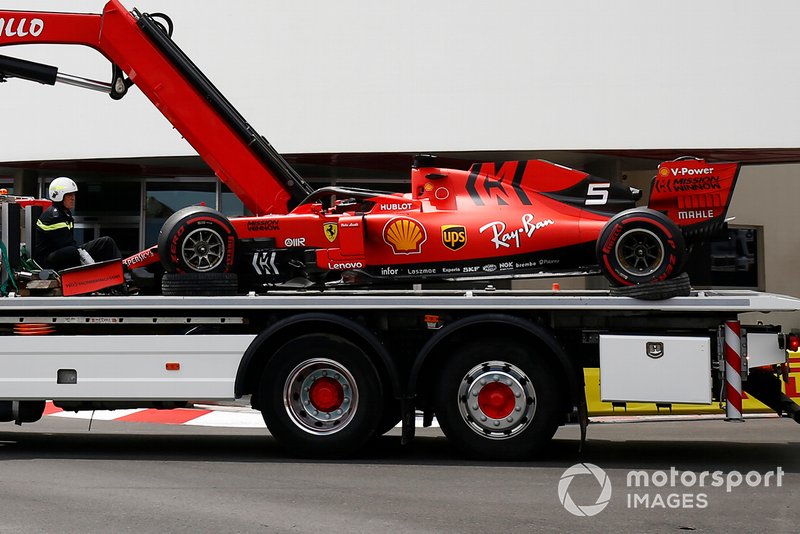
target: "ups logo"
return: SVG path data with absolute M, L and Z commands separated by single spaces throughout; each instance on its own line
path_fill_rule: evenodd
M 466 227 L 459 225 L 444 225 L 441 227 L 442 241 L 445 247 L 454 251 L 458 250 L 464 247 L 467 241 Z

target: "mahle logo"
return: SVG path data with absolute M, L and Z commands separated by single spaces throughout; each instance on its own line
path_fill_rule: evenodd
M 459 250 L 465 246 L 467 241 L 467 236 L 466 227 L 459 225 L 443 225 L 441 228 L 443 245 L 447 248 L 453 251 Z
M 599 514 L 608 504 L 611 498 L 612 490 L 611 483 L 609 478 L 603 469 L 591 463 L 582 463 L 571 466 L 562 474 L 558 487 L 558 495 L 561 503 L 567 511 L 576 516 L 583 517 L 590 517 Z M 585 475 L 590 475 L 600 487 L 600 493 L 593 504 L 585 504 L 579 505 L 575 503 L 569 492 L 570 487 L 576 477 L 583 479 L 590 478 Z

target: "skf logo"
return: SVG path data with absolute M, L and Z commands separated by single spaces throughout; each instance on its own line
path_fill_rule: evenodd
M 323 229 L 325 236 L 329 242 L 333 243 L 336 239 L 338 235 L 338 223 L 326 223 L 323 225 Z
M 394 254 L 413 254 L 420 253 L 422 244 L 426 241 L 427 235 L 423 226 L 417 221 L 413 219 L 405 217 L 396 217 L 387 222 L 383 230 L 383 239 L 392 249 Z
M 444 225 L 441 228 L 443 246 L 451 250 L 456 251 L 464 247 L 467 241 L 466 227 L 458 225 Z

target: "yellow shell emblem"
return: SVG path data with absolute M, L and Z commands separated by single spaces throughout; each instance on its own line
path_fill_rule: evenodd
M 669 170 L 666 168 L 662 168 L 659 172 L 660 175 L 665 177 L 669 175 Z
M 383 232 L 384 241 L 392 248 L 394 254 L 414 254 L 421 252 L 421 245 L 427 240 L 427 235 L 423 226 L 417 221 L 413 219 L 405 217 L 397 217 L 390 220 L 385 226 Z

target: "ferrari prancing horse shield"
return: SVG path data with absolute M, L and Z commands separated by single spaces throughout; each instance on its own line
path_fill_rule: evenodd
M 335 241 L 338 235 L 338 223 L 325 223 L 323 226 L 324 233 L 327 239 L 331 243 Z

